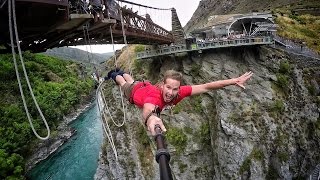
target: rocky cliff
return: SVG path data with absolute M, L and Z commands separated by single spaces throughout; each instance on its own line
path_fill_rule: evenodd
M 253 71 L 254 75 L 243 90 L 237 87 L 233 86 L 188 98 L 172 109 L 161 114 L 167 128 L 166 138 L 171 156 L 170 163 L 174 179 L 253 179 L 291 179 L 306 178 L 310 172 L 320 161 L 320 148 L 319 91 L 320 75 L 318 71 L 320 67 L 319 61 L 291 55 L 268 46 L 254 47 L 232 48 L 207 51 L 189 56 L 181 56 L 174 58 L 164 58 L 134 62 L 134 74 L 137 79 L 149 79 L 154 82 L 168 69 L 174 69 L 184 73 L 184 84 L 196 84 L 235 77 L 249 70 Z M 94 179 L 159 179 L 159 169 L 154 157 L 155 146 L 152 138 L 147 135 L 145 127 L 141 123 L 140 111 L 131 104 L 125 110 L 127 117 L 125 125 L 120 128 L 115 126 L 108 120 L 114 139 L 118 155 L 117 161 L 107 140 L 103 146 L 98 169 Z M 105 92 L 113 118 L 117 121 L 121 121 L 123 114 L 119 90 L 113 83 L 108 82 L 105 88 Z

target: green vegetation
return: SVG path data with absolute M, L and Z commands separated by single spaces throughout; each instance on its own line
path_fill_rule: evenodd
M 138 127 L 137 134 L 137 138 L 139 142 L 140 143 L 145 146 L 146 146 L 150 145 L 150 141 L 145 128 L 143 126 L 139 125 L 138 125 L 137 129 Z
M 247 157 L 246 158 L 243 162 L 241 166 L 240 165 L 239 173 L 242 174 L 245 172 L 250 171 L 251 161 L 254 160 L 262 161 L 264 158 L 265 157 L 261 149 L 254 147 L 249 156 Z
M 288 153 L 284 151 L 281 151 L 277 153 L 277 156 L 281 163 L 282 162 L 287 162 L 289 159 L 289 154 Z
M 167 138 L 169 143 L 175 147 L 178 153 L 180 153 L 184 151 L 187 144 L 187 139 L 188 141 L 186 134 L 182 131 L 184 130 L 177 128 L 173 127 L 169 127 L 171 128 L 167 131 L 166 138 Z
M 136 53 L 140 52 L 145 51 L 145 45 L 136 45 L 134 49 L 134 50 Z
M 291 6 L 281 8 L 274 10 L 274 14 L 276 17 L 275 21 L 279 26 L 277 32 L 280 36 L 294 40 L 298 42 L 305 42 L 308 47 L 315 50 L 315 51 L 320 52 L 320 39 L 315 37 L 320 37 L 320 15 L 315 15 L 304 13 L 299 13 L 298 9 L 304 9 L 313 8 L 313 6 L 308 7 L 308 4 L 302 2 L 301 7 Z M 318 4 L 314 4 L 319 7 L 319 2 Z
M 291 72 L 292 67 L 291 66 L 289 62 L 290 61 L 281 61 L 280 64 L 279 73 L 286 74 L 290 74 Z
M 197 113 L 201 113 L 203 112 L 201 103 L 202 101 L 202 99 L 200 95 L 196 95 L 198 96 L 191 96 L 190 98 L 190 102 L 193 108 L 193 111 Z
M 281 162 L 287 162 L 289 159 L 289 154 L 287 148 L 288 141 L 289 137 L 285 132 L 282 132 L 278 127 L 277 131 L 277 135 L 274 141 L 274 145 L 276 149 L 277 148 L 276 156 L 279 160 Z
M 201 69 L 201 65 L 197 64 L 193 64 L 191 68 L 190 73 L 192 77 L 198 77 L 200 74 Z
M 26 51 L 23 55 L 25 64 L 34 93 L 40 107 L 53 132 L 64 115 L 68 113 L 81 101 L 82 97 L 87 95 L 93 89 L 93 82 L 90 78 L 79 79 L 79 65 L 74 63 L 61 60 L 41 54 L 33 54 Z M 23 179 L 25 158 L 29 155 L 36 141 L 29 124 L 25 113 L 16 78 L 12 57 L 12 55 L 0 55 L 0 93 L 3 95 L 0 101 L 0 179 Z M 45 126 L 41 120 L 36 108 L 34 105 L 26 85 L 25 79 L 22 77 L 22 83 L 30 113 L 36 130 L 40 135 L 45 136 L 46 132 Z M 20 73 L 22 71 L 20 66 Z
M 188 112 L 202 113 L 202 107 L 201 103 L 202 99 L 200 95 L 196 95 L 198 96 L 193 96 L 189 97 L 189 100 L 182 101 L 175 106 L 174 105 L 173 112 L 175 114 L 177 114 L 181 112 L 181 111 Z
M 287 91 L 289 83 L 289 76 L 291 73 L 291 66 L 289 62 L 287 61 L 281 61 L 279 66 L 279 70 L 277 74 L 276 73 L 277 80 L 276 84 L 280 87 L 285 91 Z
M 184 106 L 183 106 L 182 102 L 180 103 L 178 103 L 178 104 L 174 106 L 173 110 L 173 114 L 177 114 L 181 112 Z
M 183 163 L 179 161 L 178 165 L 179 163 L 179 167 L 180 173 L 184 173 L 188 167 L 188 165 Z
M 256 160 L 262 161 L 264 159 L 264 155 L 261 149 L 255 148 L 254 148 L 251 153 L 251 157 L 255 159 Z
M 250 157 L 247 157 L 243 162 L 241 166 L 240 165 L 239 173 L 242 174 L 245 172 L 249 171 L 250 169 L 251 164 L 251 160 Z
M 211 139 L 209 125 L 208 123 L 202 123 L 199 129 L 196 133 L 196 136 L 202 146 L 205 147 L 209 148 L 211 144 Z
M 284 105 L 283 101 L 281 100 L 275 100 L 272 105 L 271 109 L 274 113 L 275 112 L 279 114 L 283 112 L 285 108 Z
M 274 166 L 270 163 L 266 176 L 266 180 L 271 180 L 278 179 L 280 177 L 278 172 Z
M 278 73 L 276 74 L 277 80 L 277 85 L 283 89 L 286 89 L 288 87 L 289 83 L 288 76 L 283 74 Z

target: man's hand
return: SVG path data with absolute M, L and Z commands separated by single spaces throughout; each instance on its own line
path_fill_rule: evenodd
M 150 134 L 154 135 L 152 136 L 156 135 L 155 129 L 155 125 L 158 124 L 163 132 L 166 132 L 166 129 L 164 125 L 163 124 L 162 120 L 155 115 L 151 115 L 148 120 L 147 123 L 148 131 L 152 133 Z
M 240 87 L 244 89 L 245 89 L 244 83 L 254 74 L 250 71 L 248 72 L 247 72 L 239 77 L 235 79 L 237 80 L 236 81 L 235 84 Z

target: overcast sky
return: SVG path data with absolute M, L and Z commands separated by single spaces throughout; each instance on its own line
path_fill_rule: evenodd
M 184 26 L 189 20 L 198 6 L 200 0 L 127 0 L 136 3 L 159 8 L 170 8 L 174 7 L 176 10 L 180 21 L 182 26 Z M 137 11 L 139 15 L 145 15 L 146 13 L 150 14 L 152 20 L 157 24 L 163 27 L 168 30 L 171 30 L 171 12 L 170 10 L 164 11 L 154 10 L 142 7 L 139 7 L 131 5 L 127 5 L 127 7 L 132 8 L 134 12 Z M 91 45 L 91 48 L 83 46 L 77 46 L 75 47 L 90 52 L 97 53 L 101 53 L 112 52 L 113 50 L 112 45 Z M 123 45 L 116 45 L 115 48 L 116 49 L 123 47 Z M 123 7 L 126 3 L 120 3 Z

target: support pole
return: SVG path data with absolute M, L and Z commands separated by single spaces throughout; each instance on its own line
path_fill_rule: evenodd
M 155 140 L 157 145 L 156 160 L 158 162 L 160 170 L 160 180 L 172 180 L 173 178 L 172 179 L 171 169 L 169 165 L 170 157 L 170 155 L 165 145 L 165 139 L 163 134 L 162 133 L 160 126 L 158 125 L 159 124 L 155 125 L 155 133 L 156 131 Z

